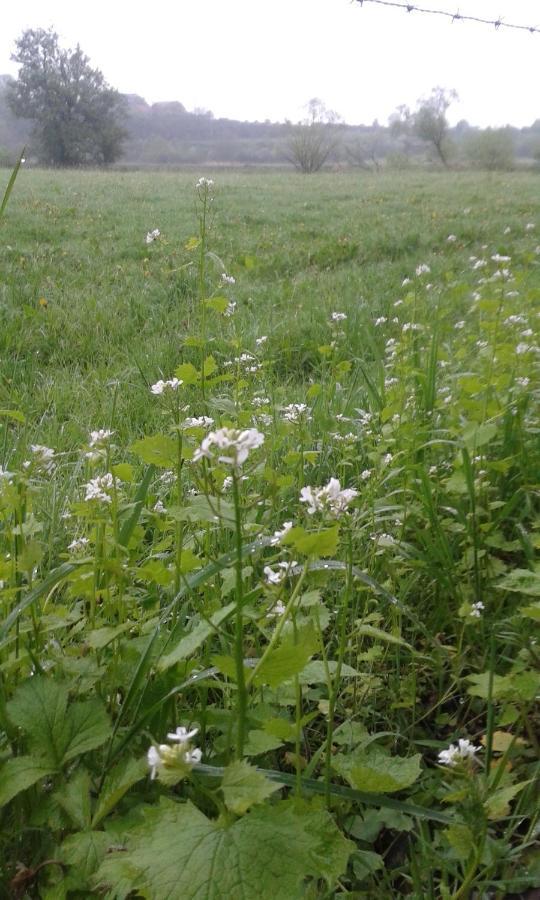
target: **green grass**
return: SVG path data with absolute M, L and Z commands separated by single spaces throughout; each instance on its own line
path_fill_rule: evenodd
M 163 896 L 224 898 L 231 891 L 287 898 L 368 897 L 459 898 L 520 894 L 538 881 L 535 857 L 538 657 L 533 631 L 538 620 L 538 445 L 540 262 L 540 203 L 535 176 L 415 173 L 402 175 L 218 173 L 201 252 L 199 222 L 203 207 L 191 173 L 20 172 L 0 232 L 0 474 L 0 532 L 0 865 L 8 884 L 20 862 L 28 897 L 98 896 Z M 182 427 L 185 417 L 206 415 L 219 427 L 258 428 L 265 441 L 237 471 L 214 455 L 204 463 L 191 458 L 211 427 Z M 171 750 L 155 781 L 148 780 L 144 754 L 178 725 L 197 724 L 204 763 L 191 769 Z M 299 492 L 327 485 L 331 477 L 358 493 L 345 512 L 309 511 Z M 457 768 L 437 766 L 437 754 L 462 737 L 483 748 Z M 85 500 L 85 484 L 111 471 L 104 501 Z M 86 457 L 90 430 L 113 430 L 94 459 Z M 185 384 L 156 397 L 149 386 L 176 374 Z M 31 451 L 32 443 L 54 448 L 54 469 Z M 310 407 L 297 424 L 283 414 L 292 402 Z M 272 585 L 264 569 L 292 566 L 284 580 Z M 295 527 L 278 542 L 271 537 L 287 520 Z M 145 234 L 156 227 L 162 236 L 147 246 Z M 234 300 L 237 310 L 229 318 L 218 311 Z M 205 867 L 215 858 L 223 884 Z M 235 277 L 235 285 L 220 285 L 222 271 Z M 216 849 L 216 828 L 229 850 Z M 274 865 L 290 849 L 288 865 Z

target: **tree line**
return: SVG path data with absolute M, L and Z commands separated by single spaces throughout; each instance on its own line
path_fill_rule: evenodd
M 94 68 L 79 46 L 74 50 L 61 48 L 57 34 L 51 29 L 27 29 L 17 41 L 13 58 L 19 65 L 18 79 L 0 76 L 0 164 L 9 162 L 22 143 L 30 143 L 30 158 L 41 164 L 60 166 L 109 165 L 119 162 L 131 166 L 196 164 L 216 162 L 235 164 L 292 164 L 305 173 L 315 172 L 327 164 L 353 166 L 376 171 L 388 166 L 403 167 L 433 161 L 445 167 L 464 164 L 491 169 L 510 169 L 517 158 L 540 166 L 540 119 L 529 128 L 477 129 L 463 121 L 450 129 L 446 113 L 456 97 L 455 92 L 437 87 L 412 110 L 401 105 L 390 118 L 388 125 L 348 126 L 317 97 L 308 102 L 304 120 L 298 123 L 244 122 L 215 118 L 210 111 L 201 109 L 188 112 L 180 102 L 148 104 L 138 95 L 122 95 L 108 85 L 100 71 Z

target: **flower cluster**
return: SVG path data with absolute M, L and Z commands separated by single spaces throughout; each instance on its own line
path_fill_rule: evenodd
M 458 744 L 452 744 L 445 750 L 441 751 L 438 755 L 438 760 L 441 765 L 446 765 L 452 767 L 456 767 L 461 761 L 475 759 L 475 755 L 481 748 L 473 745 L 471 741 L 467 739 L 459 739 Z
M 296 560 L 285 562 L 281 562 L 277 563 L 277 567 L 278 571 L 276 571 L 269 565 L 264 567 L 263 571 L 266 577 L 268 584 L 279 585 L 287 575 L 290 574 L 293 568 L 298 565 Z
M 198 748 L 192 748 L 191 740 L 198 732 L 197 728 L 190 731 L 182 726 L 178 726 L 175 731 L 167 734 L 167 739 L 177 745 L 165 744 L 150 747 L 147 753 L 147 761 L 150 768 L 150 778 L 155 779 L 161 768 L 178 768 L 191 767 L 201 761 L 202 751 Z
M 85 501 L 90 501 L 95 500 L 106 503 L 111 503 L 111 499 L 110 492 L 114 484 L 114 479 L 112 473 L 108 473 L 90 480 L 85 486 Z
M 157 229 L 150 231 L 146 234 L 145 243 L 149 245 L 150 244 L 160 237 L 160 230 L 156 228 Z
M 212 448 L 222 451 L 218 456 L 218 461 L 238 468 L 247 460 L 250 451 L 259 447 L 264 443 L 264 435 L 256 429 L 247 429 L 243 430 L 231 428 L 222 428 L 208 434 L 202 442 L 200 447 L 194 452 L 193 460 L 197 461 L 204 458 L 211 460 L 215 457 Z
M 24 461 L 23 468 L 27 470 L 32 468 L 37 472 L 41 472 L 45 474 L 50 474 L 54 471 L 55 465 L 54 459 L 56 451 L 43 445 L 32 444 L 31 449 L 33 456 L 32 460 Z
M 291 423 L 306 422 L 311 420 L 311 408 L 303 403 L 292 403 L 285 407 L 282 411 L 283 418 Z
M 155 395 L 162 395 L 166 391 L 176 391 L 184 382 L 175 377 L 175 378 L 166 381 L 160 380 L 151 386 L 150 391 Z
M 221 275 L 221 283 L 224 285 L 234 285 L 236 282 L 236 278 L 235 280 L 234 276 L 227 275 L 224 271 Z
M 341 489 L 340 481 L 335 478 L 331 478 L 326 486 L 319 488 L 313 488 L 309 486 L 302 488 L 300 495 L 300 501 L 308 505 L 307 510 L 308 514 L 313 514 L 319 511 L 324 512 L 328 512 L 333 516 L 339 516 L 346 511 L 350 503 L 358 496 L 358 492 L 354 489 Z
M 203 190 L 207 189 L 208 190 L 214 186 L 214 182 L 212 179 L 208 179 L 204 177 L 200 177 L 197 182 L 195 186 L 197 190 Z

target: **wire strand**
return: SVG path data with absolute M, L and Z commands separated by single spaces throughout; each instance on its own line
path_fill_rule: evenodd
M 480 17 L 462 14 L 458 10 L 454 13 L 447 10 L 442 10 L 430 8 L 424 8 L 411 3 L 398 2 L 398 0 L 355 0 L 362 6 L 366 3 L 371 3 L 382 6 L 402 9 L 409 13 L 415 12 L 440 16 L 450 19 L 452 23 L 459 21 L 472 22 L 493 26 L 496 30 L 503 29 L 510 29 L 524 31 L 534 34 L 540 33 L 540 27 L 505 22 L 500 16 L 495 19 L 487 19 Z

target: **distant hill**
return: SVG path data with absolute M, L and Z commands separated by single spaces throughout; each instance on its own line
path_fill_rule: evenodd
M 189 164 L 286 165 L 288 161 L 287 144 L 291 123 L 251 122 L 214 117 L 208 110 L 187 111 L 181 101 L 149 103 L 140 95 L 125 93 L 126 114 L 125 125 L 128 135 L 124 145 L 124 154 L 119 165 L 138 166 L 177 166 Z M 342 126 L 340 143 L 328 163 L 354 165 L 369 169 L 377 169 L 382 161 L 389 161 L 396 165 L 404 165 L 426 158 L 426 145 L 416 139 L 393 138 L 389 128 L 375 122 L 371 125 Z M 32 123 L 13 116 L 6 102 L 6 86 L 10 79 L 9 75 L 0 75 L 0 165 L 12 162 L 24 144 L 28 144 L 28 158 L 32 159 Z M 509 128 L 517 156 L 531 160 L 540 153 L 540 119 L 529 128 Z M 449 133 L 457 149 L 478 131 L 466 122 L 460 122 Z

